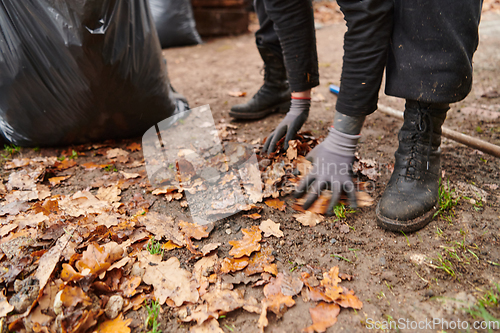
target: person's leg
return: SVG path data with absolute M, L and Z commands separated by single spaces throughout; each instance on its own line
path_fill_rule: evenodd
M 482 0 L 425 0 L 413 1 L 395 0 L 394 31 L 390 48 L 387 67 L 386 94 L 404 98 L 406 102 L 404 123 L 399 134 L 399 147 L 395 154 L 395 167 L 390 180 L 378 204 L 376 213 L 378 222 L 384 228 L 396 231 L 415 231 L 426 225 L 433 217 L 439 205 L 438 198 L 439 180 L 441 176 L 440 159 L 441 128 L 450 104 L 465 98 L 470 91 L 472 82 L 472 57 L 478 44 L 478 29 Z
M 361 1 L 343 0 L 337 0 L 343 14 L 348 29 L 344 36 L 344 53 L 339 96 L 336 105 L 336 110 L 345 115 L 353 117 L 363 117 L 374 112 L 377 108 L 378 97 L 387 58 L 387 52 L 392 32 L 393 22 L 393 0 L 365 0 Z
M 303 92 L 311 89 L 319 84 L 319 79 L 314 20 L 312 4 L 310 0 L 264 0 L 264 5 L 268 16 L 274 24 L 274 29 L 279 38 L 289 82 L 292 92 Z
M 290 91 L 280 43 L 279 39 L 274 28 L 274 24 L 268 16 L 264 4 L 264 0 L 254 0 L 254 7 L 259 20 L 260 26 L 259 30 L 255 34 L 257 48 L 265 65 L 264 84 L 260 89 L 248 102 L 236 105 L 231 108 L 229 115 L 237 119 L 260 119 L 270 114 L 275 111 L 287 112 L 290 106 Z

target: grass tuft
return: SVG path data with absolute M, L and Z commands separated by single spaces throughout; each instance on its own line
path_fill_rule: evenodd
M 156 241 L 152 238 L 151 238 L 146 247 L 150 254 L 154 255 L 158 254 L 163 255 L 164 250 L 162 248 L 162 244 L 158 241 Z
M 451 189 L 449 179 L 446 187 L 442 182 L 442 178 L 439 181 L 439 210 L 435 213 L 433 217 L 440 216 L 444 218 L 450 223 L 452 223 L 452 219 L 455 215 L 454 207 L 457 206 L 459 199 L 460 201 L 460 196 L 454 197 L 455 189 Z
M 160 308 L 162 306 L 160 306 L 158 301 L 152 301 L 149 306 L 145 304 L 145 307 L 148 313 L 148 315 L 146 319 L 145 324 L 146 329 L 149 329 L 151 326 L 151 330 L 147 332 L 149 333 L 162 333 L 162 330 L 159 329 L 160 322 L 159 324 L 158 319 Z

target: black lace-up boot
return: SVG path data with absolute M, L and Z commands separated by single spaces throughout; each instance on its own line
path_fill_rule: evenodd
M 288 112 L 290 106 L 291 94 L 287 78 L 286 70 L 284 64 L 283 59 L 277 56 L 270 50 L 261 46 L 257 46 L 264 63 L 264 84 L 256 94 L 246 103 L 234 105 L 228 115 L 237 119 L 260 119 L 276 111 L 284 113 Z
M 423 227 L 430 222 L 438 208 L 438 195 L 439 180 L 441 175 L 440 160 L 441 129 L 446 117 L 446 113 L 449 108 L 449 104 L 430 104 L 407 100 L 404 115 L 404 123 L 399 133 L 399 147 L 395 154 L 395 161 L 394 170 L 387 186 L 377 206 L 376 212 L 378 224 L 387 230 L 408 232 L 415 231 Z

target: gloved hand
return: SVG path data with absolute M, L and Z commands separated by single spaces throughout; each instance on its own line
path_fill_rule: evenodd
M 352 208 L 357 208 L 357 203 L 354 185 L 352 179 L 352 164 L 354 160 L 354 155 L 357 143 L 360 135 L 351 135 L 340 132 L 330 127 L 329 134 L 325 140 L 311 151 L 306 157 L 313 161 L 313 168 L 309 174 L 305 177 L 298 187 L 295 195 L 297 198 L 303 196 L 311 186 L 311 190 L 307 198 L 303 208 L 307 210 L 319 196 L 322 190 L 328 189 L 332 189 L 332 196 L 327 211 L 327 215 L 333 215 L 333 209 L 338 202 L 342 191 L 347 193 Z
M 310 99 L 293 99 L 292 97 L 290 109 L 285 117 L 273 132 L 268 137 L 264 145 L 262 152 L 265 153 L 271 153 L 275 151 L 277 142 L 286 134 L 284 145 L 284 150 L 288 149 L 288 142 L 293 139 L 308 118 L 309 110 L 311 102 Z

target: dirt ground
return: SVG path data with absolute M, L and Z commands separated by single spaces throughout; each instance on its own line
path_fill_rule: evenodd
M 199 241 L 199 245 L 221 242 L 218 252 L 220 258 L 227 257 L 231 247 L 228 242 L 242 237 L 241 229 L 256 225 L 269 218 L 281 225 L 284 238 L 266 238 L 266 243 L 272 247 L 279 271 L 298 275 L 307 265 L 318 271 L 326 271 L 338 265 L 340 272 L 353 275 L 353 280 L 342 283 L 353 290 L 363 303 L 362 310 L 342 310 L 335 325 L 326 332 L 365 332 L 370 322 L 388 320 L 423 321 L 435 318 L 473 322 L 482 318 L 474 318 L 462 308 L 473 305 L 500 281 L 500 160 L 444 138 L 442 164 L 444 178 L 456 195 L 461 197 L 453 213 L 437 218 L 422 230 L 406 235 L 384 231 L 375 224 L 375 206 L 360 208 L 340 222 L 333 217 L 314 227 L 304 227 L 293 218 L 292 197 L 285 197 L 286 211 L 282 212 L 262 204 L 261 220 L 251 220 L 240 213 L 217 222 L 209 238 Z M 237 126 L 236 137 L 247 143 L 266 137 L 284 116 L 277 114 L 256 122 L 232 122 L 228 114 L 231 105 L 245 102 L 262 84 L 262 63 L 255 47 L 253 34 L 246 35 L 209 40 L 202 45 L 164 50 L 170 78 L 176 90 L 185 95 L 192 107 L 210 105 L 216 123 L 225 122 Z M 452 106 L 444 126 L 500 146 L 500 14 L 485 13 L 480 28 L 480 44 L 474 59 L 474 84 L 471 94 L 463 101 Z M 336 97 L 327 90 L 330 83 L 339 84 L 343 52 L 342 43 L 345 26 L 342 22 L 323 26 L 317 32 L 321 85 L 315 89 L 310 116 L 304 127 L 318 137 L 325 135 L 333 117 Z M 381 173 L 372 196 L 377 202 L 390 176 L 390 168 L 397 145 L 397 135 L 401 121 L 377 112 L 367 118 L 359 145 L 359 156 L 376 160 Z M 266 332 L 298 332 L 312 323 L 309 310 L 315 303 L 304 303 L 300 296 L 295 298 L 296 302 L 279 320 L 271 314 Z M 151 211 L 182 218 L 187 213 L 178 200 L 169 202 L 146 191 L 137 184 L 122 192 L 121 202 L 128 202 L 135 193 L 142 193 L 145 199 L 155 201 Z M 257 321 L 260 316 L 238 309 L 219 320 L 223 332 L 258 332 Z M 53 190 L 51 194 L 68 194 L 88 188 L 91 182 L 106 178 L 110 170 L 87 171 L 78 169 L 65 187 Z M 178 320 L 166 304 L 159 319 L 163 332 L 188 332 L 191 326 Z M 134 333 L 144 331 L 145 309 L 127 313 Z M 194 263 L 188 250 L 182 248 L 169 251 L 165 256 L 177 256 L 186 269 L 192 268 Z M 402 111 L 404 104 L 402 100 L 386 96 L 381 91 L 379 103 Z M 43 149 L 37 153 L 24 149 L 23 155 L 59 156 L 63 149 Z M 259 299 L 263 298 L 262 289 L 242 284 L 234 286 Z M 80 156 L 77 163 L 107 163 L 102 156 Z M 230 97 L 229 91 L 247 91 L 247 97 Z M 118 143 L 117 147 L 123 148 L 133 142 L 141 143 L 139 138 Z M 488 308 L 495 318 L 500 318 L 500 309 Z M 130 157 L 139 160 L 143 157 L 141 152 L 133 152 Z M 411 329 L 406 331 L 434 332 L 443 330 Z M 125 169 L 129 172 L 141 172 L 142 168 Z M 339 229 L 346 222 L 351 228 Z
M 466 306 L 451 299 L 473 302 L 500 281 L 500 267 L 487 262 L 500 262 L 499 242 L 500 238 L 500 160 L 444 138 L 442 164 L 444 177 L 460 195 L 483 201 L 483 206 L 477 210 L 467 199 L 460 200 L 451 223 L 442 218 L 436 219 L 421 231 L 404 236 L 382 230 L 376 226 L 374 207 L 363 208 L 348 216 L 347 223 L 354 228 L 347 234 L 340 233 L 332 219 L 312 228 L 302 228 L 291 216 L 294 212 L 289 207 L 284 214 L 264 207 L 263 219 L 270 218 L 280 223 L 285 233 L 284 244 L 272 243 L 276 250 L 279 270 L 290 270 L 298 262 L 311 263 L 325 269 L 337 264 L 342 272 L 355 275 L 355 279 L 348 283 L 348 287 L 355 290 L 364 303 L 362 311 L 342 311 L 336 324 L 326 332 L 345 331 L 349 332 L 366 331 L 364 324 L 368 318 L 387 321 L 388 316 L 420 321 L 426 318 L 444 318 L 448 320 L 474 320 L 459 308 Z M 247 99 L 228 96 L 228 91 L 246 91 L 250 97 L 260 86 L 262 64 L 255 48 L 253 35 L 249 35 L 211 40 L 199 46 L 164 51 L 169 63 L 169 74 L 174 87 L 187 97 L 193 107 L 209 104 L 216 121 L 231 121 L 228 112 L 231 106 Z M 452 106 L 444 126 L 495 144 L 500 144 L 500 97 L 490 98 L 480 97 L 486 93 L 500 90 L 500 18 L 498 14 L 487 13 L 483 18 L 480 29 L 480 44 L 474 59 L 474 84 L 471 94 L 463 101 Z M 322 95 L 325 100 L 313 102 L 309 119 L 303 128 L 324 136 L 333 116 L 336 99 L 328 90 L 329 83 L 339 84 L 343 51 L 342 40 L 345 27 L 343 22 L 324 27 L 317 32 L 321 85 L 315 89 L 316 96 Z M 381 165 L 388 165 L 394 162 L 393 154 L 397 147 L 397 134 L 402 122 L 376 112 L 369 116 L 361 133 L 360 156 L 374 159 Z M 299 301 L 280 320 L 271 322 L 267 332 L 296 332 L 310 323 L 308 310 L 310 305 Z M 237 137 L 250 142 L 257 138 L 263 139 L 279 122 L 283 115 L 274 115 L 260 121 L 237 123 Z M 452 248 L 465 260 L 451 259 L 457 277 L 421 263 L 415 258 L 434 258 L 434 264 L 440 254 L 447 258 L 445 247 Z M 220 323 L 233 325 L 236 332 L 256 332 L 256 316 L 241 312 L 229 316 Z M 237 215 L 227 219 L 234 233 L 242 227 L 258 223 Z M 381 168 L 381 175 L 373 195 L 377 201 L 390 177 L 389 168 Z M 386 96 L 381 92 L 380 103 L 403 111 L 404 101 Z M 219 230 L 214 230 L 212 237 L 225 244 L 234 234 L 227 236 L 223 224 Z M 173 321 L 166 325 L 169 332 L 184 331 Z M 460 243 L 476 252 L 479 261 L 461 247 Z M 331 254 L 341 255 L 352 262 L 332 258 Z M 483 190 L 488 196 L 479 197 Z

